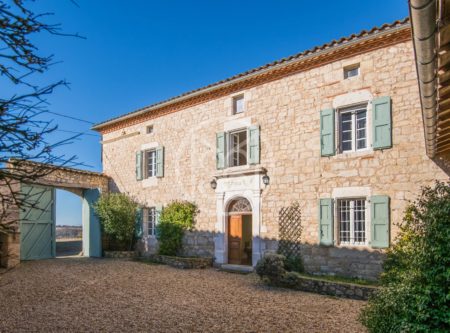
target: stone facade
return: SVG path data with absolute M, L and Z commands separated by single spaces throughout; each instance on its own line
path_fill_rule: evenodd
M 353 55 L 225 96 L 216 98 L 185 109 L 103 134 L 103 172 L 113 179 L 115 189 L 130 194 L 146 206 L 164 205 L 173 200 L 187 200 L 195 202 L 200 210 L 196 221 L 195 232 L 209 235 L 208 241 L 200 237 L 189 237 L 185 244 L 186 251 L 192 255 L 197 248 L 201 255 L 209 255 L 213 245 L 215 249 L 226 243 L 224 219 L 227 204 L 234 195 L 245 196 L 253 205 L 254 252 L 257 244 L 258 256 L 269 250 L 275 250 L 278 237 L 278 211 L 297 200 L 302 210 L 304 256 L 306 269 L 311 272 L 332 273 L 373 278 L 380 272 L 384 252 L 367 246 L 346 246 L 324 247 L 318 245 L 318 198 L 337 197 L 343 193 L 361 193 L 365 196 L 386 195 L 390 197 L 390 240 L 394 239 L 398 231 L 396 223 L 401 221 L 406 204 L 419 194 L 421 186 L 432 185 L 435 180 L 448 180 L 449 171 L 426 157 L 420 105 L 412 42 L 408 40 L 391 45 L 378 47 L 361 54 Z M 370 101 L 379 96 L 390 96 L 392 103 L 392 149 L 372 150 L 321 157 L 320 148 L 320 110 L 351 105 L 364 101 L 369 102 L 368 111 L 370 116 Z M 261 142 L 260 165 L 221 171 L 216 171 L 216 133 L 224 130 L 259 124 Z M 135 152 L 164 145 L 165 156 L 164 177 L 137 181 L 135 173 Z M 244 94 L 244 113 L 232 115 L 232 97 Z M 360 63 L 360 75 L 349 79 L 343 80 L 343 67 Z M 270 177 L 270 185 L 264 185 L 260 179 L 264 172 Z M 217 191 L 211 189 L 210 182 L 214 177 L 219 178 Z M 148 125 L 154 126 L 151 134 L 145 133 Z M 246 182 L 243 177 L 251 182 L 249 189 L 245 191 Z M 199 239 L 205 246 L 198 246 Z

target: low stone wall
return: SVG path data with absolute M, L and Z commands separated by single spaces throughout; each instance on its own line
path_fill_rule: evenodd
M 372 294 L 378 290 L 378 288 L 373 286 L 365 286 L 351 283 L 328 281 L 323 279 L 306 277 L 295 273 L 290 272 L 285 276 L 280 284 L 280 286 L 303 291 L 316 293 L 326 295 L 341 297 L 360 300 L 367 300 Z
M 301 249 L 301 253 L 304 262 L 305 272 L 313 274 L 332 275 L 336 275 L 354 278 L 359 278 L 367 280 L 377 280 L 382 270 L 382 265 L 386 255 L 381 250 L 369 249 L 346 248 L 333 246 L 324 246 L 303 244 Z
M 186 231 L 183 237 L 182 248 L 181 255 L 189 257 L 189 256 L 202 257 L 214 257 L 214 234 L 211 232 L 200 231 L 194 230 L 194 231 Z
M 104 257 L 107 258 L 133 258 L 137 257 L 137 255 L 135 251 L 104 251 Z
M 211 267 L 213 262 L 212 258 L 208 258 L 202 257 L 203 258 L 183 257 L 176 257 L 161 255 L 152 255 L 148 257 L 153 261 L 171 266 L 176 268 L 187 269 L 201 269 Z

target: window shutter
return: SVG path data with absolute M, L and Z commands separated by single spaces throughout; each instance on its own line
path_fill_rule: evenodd
M 375 248 L 385 248 L 389 247 L 389 231 L 390 227 L 389 200 L 389 196 L 372 196 L 371 199 L 371 246 Z
M 334 229 L 333 222 L 334 218 L 333 209 L 333 199 L 329 198 L 324 199 L 319 199 L 319 243 L 322 245 L 333 245 L 333 227 Z
M 392 147 L 392 137 L 391 114 L 391 99 L 388 95 L 383 97 L 375 98 L 372 102 L 372 115 L 373 147 L 375 149 L 384 149 Z
M 220 133 L 216 133 L 216 167 L 218 170 L 226 168 L 225 167 L 225 132 L 218 132 Z
M 255 125 L 257 126 L 250 126 L 248 129 L 248 163 L 251 164 L 259 164 L 260 162 L 260 130 L 259 126 Z
M 136 151 L 136 180 L 140 181 L 141 180 L 143 179 L 143 153 L 142 151 L 138 151 L 137 153 Z
M 164 175 L 164 147 L 160 147 L 156 148 L 156 177 L 163 177 Z
M 320 112 L 320 136 L 321 152 L 321 156 L 331 156 L 335 155 L 335 114 L 334 109 L 325 109 Z
M 137 210 L 135 226 L 135 237 L 139 239 L 140 238 L 143 236 L 143 208 L 138 208 Z
M 163 205 L 159 204 L 155 205 L 155 214 L 156 212 L 155 220 L 155 224 L 158 224 L 160 219 L 160 215 L 163 209 Z

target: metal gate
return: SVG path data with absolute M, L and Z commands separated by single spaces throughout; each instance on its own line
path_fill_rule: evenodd
M 20 236 L 21 240 L 20 251 L 21 260 L 32 260 L 52 258 L 55 257 L 55 192 L 54 188 L 33 185 L 21 184 L 21 192 L 24 197 L 24 203 L 21 208 L 20 215 Z

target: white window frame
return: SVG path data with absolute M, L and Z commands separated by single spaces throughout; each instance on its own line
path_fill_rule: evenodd
M 245 98 L 244 94 L 238 94 L 240 95 L 233 96 L 232 99 L 232 115 L 237 115 L 245 113 Z M 242 101 L 242 105 L 241 110 L 240 112 L 237 112 L 237 103 L 238 101 Z
M 367 197 L 361 196 L 353 196 L 351 197 L 343 197 L 335 198 L 335 216 L 337 221 L 336 234 L 337 244 L 341 246 L 368 246 L 370 237 L 370 202 Z M 356 242 L 354 237 L 355 233 L 355 216 L 354 205 L 356 200 L 364 200 L 364 242 Z M 341 214 L 340 207 L 342 201 L 349 200 L 350 202 L 350 241 L 341 241 Z
M 230 168 L 241 167 L 248 165 L 248 133 L 247 128 L 242 128 L 234 130 L 233 130 L 226 133 L 227 137 L 226 144 L 227 166 L 228 167 Z M 232 135 L 234 134 L 240 133 L 244 132 L 246 136 L 246 154 L 246 163 L 239 166 L 239 161 L 236 166 L 235 164 L 234 166 L 234 152 L 232 149 L 232 142 L 233 144 Z M 239 152 L 238 155 L 238 161 L 240 157 L 240 156 Z
M 157 215 L 156 207 L 149 207 L 145 209 L 145 221 L 147 229 L 147 236 L 153 237 L 156 236 Z M 150 224 L 152 224 L 152 226 L 150 229 Z
M 144 151 L 144 165 L 145 177 L 143 178 L 152 178 L 156 177 L 156 149 L 148 149 Z M 153 174 L 149 175 L 149 159 L 148 154 L 151 153 L 153 154 L 152 173 Z
M 344 107 L 341 107 L 336 110 L 337 122 L 336 122 L 338 149 L 339 153 L 344 154 L 358 152 L 367 151 L 371 149 L 371 138 L 369 116 L 369 102 L 361 103 L 356 105 Z M 341 123 L 341 119 L 342 115 L 347 113 L 351 113 L 352 124 L 351 128 L 352 134 L 351 142 L 352 146 L 352 150 L 343 150 L 342 139 Z M 366 122 L 365 133 L 366 147 L 358 149 L 357 146 L 357 137 L 356 139 L 357 131 L 356 127 L 357 123 L 356 118 L 357 112 L 365 109 L 366 115 Z

